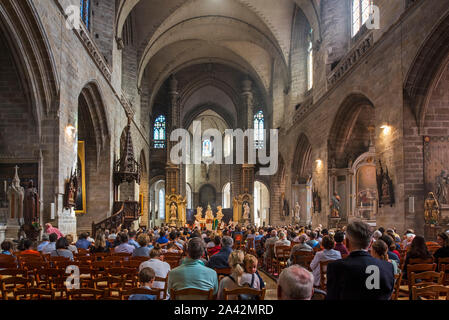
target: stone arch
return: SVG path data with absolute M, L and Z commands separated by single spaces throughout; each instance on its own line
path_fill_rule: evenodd
M 371 137 L 368 128 L 374 124 L 375 118 L 375 112 L 373 103 L 365 95 L 358 93 L 348 95 L 339 108 L 332 125 L 328 140 L 329 154 L 329 167 L 347 168 L 348 162 L 355 160 L 361 154 L 367 151 Z
M 412 64 L 407 74 L 404 85 L 404 99 L 410 107 L 414 115 L 420 131 L 423 129 L 426 111 L 432 90 L 437 84 L 448 62 L 448 58 L 449 28 L 449 12 L 438 22 L 421 47 Z
M 50 47 L 48 40 L 38 16 L 35 8 L 31 0 L 16 1 L 12 0 L 5 0 L 0 3 L 0 28 L 7 38 L 10 45 L 16 53 L 14 56 L 17 64 L 23 75 L 33 105 L 36 106 L 35 114 L 37 122 L 39 126 L 39 136 L 40 134 L 40 123 L 43 117 L 48 114 L 56 108 L 59 91 L 59 79 L 56 69 L 56 65 Z
M 293 155 L 292 164 L 292 182 L 294 183 L 305 184 L 312 175 L 313 171 L 312 151 L 312 147 L 307 136 L 303 133 L 301 133 L 298 139 L 295 151 Z
M 112 195 L 111 190 L 113 190 L 112 177 L 112 163 L 110 145 L 111 141 L 108 126 L 105 107 L 99 87 L 95 81 L 89 81 L 81 91 L 78 100 L 78 140 L 84 142 L 85 160 L 84 168 L 85 172 L 86 200 L 86 214 L 81 215 L 77 220 L 79 230 L 89 230 L 91 226 L 92 221 L 101 221 L 109 216 L 112 203 Z
M 279 155 L 278 166 L 278 172 L 272 177 L 271 184 L 271 190 L 270 194 L 271 200 L 270 202 L 271 206 L 270 215 L 270 225 L 281 225 L 285 221 L 281 219 L 281 203 L 282 193 L 285 197 L 286 187 L 286 167 L 282 155 Z

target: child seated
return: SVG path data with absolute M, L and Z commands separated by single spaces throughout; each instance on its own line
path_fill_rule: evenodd
M 257 270 L 258 266 L 258 260 L 255 256 L 248 254 L 244 257 L 245 274 L 242 278 L 242 285 L 246 284 L 250 287 L 254 289 L 258 289 L 259 290 L 264 288 L 265 284 L 263 280 L 259 274 Z
M 151 290 L 155 279 L 155 271 L 151 268 L 147 267 L 149 268 L 143 268 L 139 273 L 139 280 L 141 287 L 142 288 L 146 289 Z M 130 295 L 129 300 L 156 300 L 157 297 L 155 295 L 141 294 Z

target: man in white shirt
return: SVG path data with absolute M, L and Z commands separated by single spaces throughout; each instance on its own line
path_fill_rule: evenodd
M 120 233 L 119 235 L 120 239 L 120 245 L 115 248 L 115 253 L 127 253 L 131 254 L 134 252 L 135 248 L 135 247 L 129 244 L 128 243 L 128 239 L 129 241 L 128 235 L 124 233 Z
M 139 272 L 145 268 L 150 268 L 154 270 L 156 277 L 161 278 L 167 278 L 168 274 L 172 269 L 168 263 L 161 260 L 161 250 L 155 247 L 150 253 L 150 260 L 143 262 L 139 267 Z M 153 288 L 159 289 L 163 289 L 166 283 L 158 281 L 154 281 Z M 168 298 L 168 292 L 167 294 L 167 300 Z

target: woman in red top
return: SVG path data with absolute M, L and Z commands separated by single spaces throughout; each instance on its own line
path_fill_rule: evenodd
M 218 253 L 222 249 L 221 246 L 221 238 L 219 236 L 215 236 L 213 241 L 214 241 L 215 246 L 211 248 L 208 249 L 208 252 L 209 256 L 212 256 Z
M 32 246 L 33 244 L 31 240 L 27 239 L 26 238 L 23 242 L 23 250 L 19 253 L 22 255 L 32 255 L 41 256 L 41 254 L 37 251 L 33 250 Z

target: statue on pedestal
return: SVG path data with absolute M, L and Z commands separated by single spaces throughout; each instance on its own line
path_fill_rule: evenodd
M 440 210 L 438 201 L 435 196 L 434 193 L 430 192 L 427 198 L 424 203 L 425 213 L 425 223 L 428 225 L 438 225 L 440 218 Z
M 25 194 L 24 188 L 20 184 L 20 180 L 18 175 L 18 171 L 19 167 L 17 165 L 15 168 L 15 175 L 11 185 L 8 189 L 7 195 L 9 202 L 9 217 L 12 219 L 17 219 L 19 226 L 24 225 L 23 216 L 23 205 Z
M 295 206 L 294 217 L 296 221 L 299 221 L 300 219 L 300 211 L 301 207 L 299 203 L 300 202 L 296 202 Z
M 177 207 L 175 203 L 173 201 L 170 206 L 170 221 L 172 225 L 176 225 L 176 221 L 178 220 L 177 209 Z
M 248 202 L 245 202 L 243 205 L 244 212 L 243 215 L 243 219 L 246 221 L 250 219 L 250 207 Z
M 205 215 L 206 222 L 206 226 L 207 230 L 212 231 L 214 219 L 215 218 L 214 216 L 210 205 L 208 205 L 206 212 L 206 217 Z

